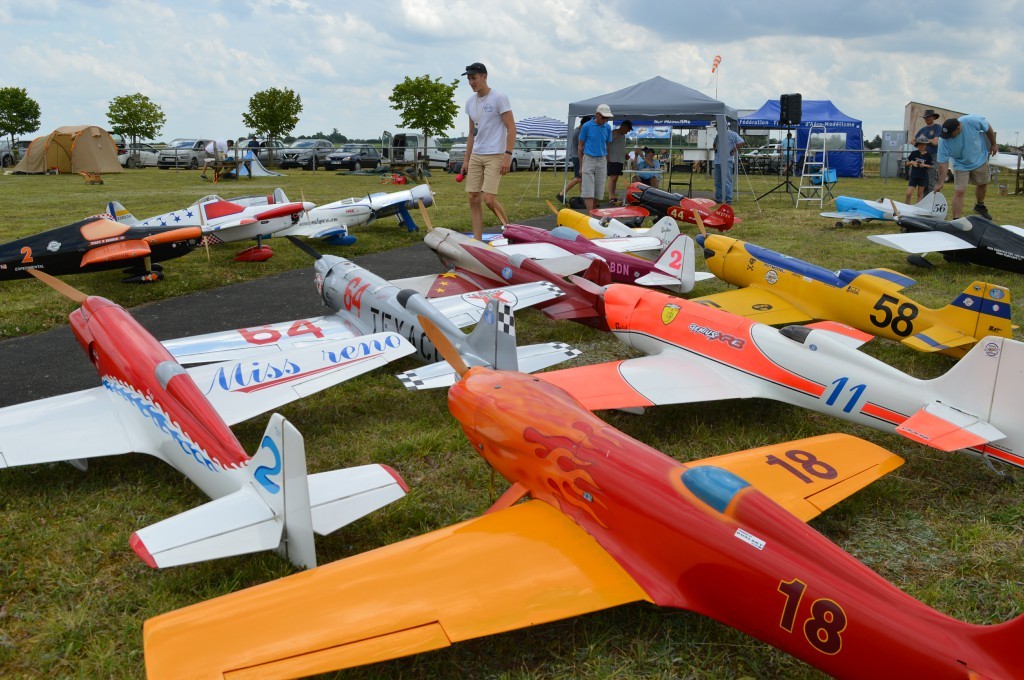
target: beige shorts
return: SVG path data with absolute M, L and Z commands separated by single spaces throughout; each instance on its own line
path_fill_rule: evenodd
M 979 185 L 987 185 L 990 181 L 990 167 L 987 160 L 983 165 L 969 171 L 954 170 L 954 187 L 956 191 L 966 191 L 968 184 Z
M 505 154 L 494 154 L 480 155 L 475 153 L 470 156 L 468 167 L 468 175 L 466 179 L 466 191 L 472 193 L 482 192 L 490 194 L 497 195 L 501 177 L 501 169 Z

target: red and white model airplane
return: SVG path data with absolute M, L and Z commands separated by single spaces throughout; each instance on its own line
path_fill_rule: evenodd
M 302 436 L 281 415 L 273 415 L 254 457 L 247 455 L 229 426 L 344 381 L 414 351 L 399 334 L 387 332 L 348 341 L 248 358 L 243 362 L 210 364 L 186 370 L 123 308 L 104 298 L 84 295 L 44 273 L 31 272 L 82 305 L 69 316 L 72 332 L 95 366 L 103 384 L 99 387 L 0 409 L 0 468 L 67 460 L 84 471 L 88 458 L 136 452 L 154 455 L 178 470 L 215 500 L 134 532 L 129 544 L 150 567 L 164 567 L 276 548 L 299 567 L 316 566 L 313 533 L 327 534 L 404 495 L 407 488 L 395 470 L 378 464 L 307 475 Z
M 994 678 L 1015 676 L 1024 662 L 1021 639 L 1024 617 L 996 626 L 977 626 L 954 620 L 906 594 L 803 523 L 903 463 L 900 458 L 863 440 L 835 434 L 682 463 L 616 430 L 586 410 L 566 392 L 523 373 L 460 366 L 461 380 L 449 392 L 449 407 L 475 450 L 512 485 L 483 516 L 318 568 L 150 619 L 143 628 L 148 679 L 290 678 L 377 662 L 446 647 L 455 643 L 640 601 L 697 612 L 751 635 L 838 677 Z M 508 319 L 512 312 L 491 302 L 494 318 Z M 444 355 L 455 366 L 459 360 L 449 346 Z

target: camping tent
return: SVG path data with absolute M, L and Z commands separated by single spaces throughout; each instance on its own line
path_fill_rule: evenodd
M 24 156 L 14 168 L 15 173 L 40 174 L 54 169 L 62 173 L 85 171 L 99 173 L 119 173 L 123 170 L 117 159 L 117 147 L 110 134 L 102 128 L 96 125 L 59 127 L 49 134 L 33 139 Z
M 559 120 L 544 116 L 538 116 L 523 119 L 516 122 L 516 126 L 517 136 L 544 137 L 553 139 L 566 137 L 566 126 L 564 122 Z
M 829 140 L 827 167 L 836 170 L 837 175 L 843 177 L 861 177 L 863 173 L 863 141 L 862 122 L 846 115 L 829 100 L 802 100 L 801 123 L 795 127 L 796 135 L 796 147 L 798 151 L 806 148 L 811 127 L 824 127 Z M 748 128 L 784 130 L 785 126 L 780 124 L 780 100 L 769 100 L 759 109 L 750 115 L 740 118 L 740 128 Z M 841 150 L 835 150 L 833 144 L 845 140 Z M 798 156 L 797 161 L 801 160 L 802 156 Z

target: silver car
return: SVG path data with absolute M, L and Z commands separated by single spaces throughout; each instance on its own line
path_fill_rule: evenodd
M 161 150 L 158 158 L 157 167 L 161 169 L 166 169 L 174 167 L 196 169 L 200 167 L 207 158 L 212 158 L 212 154 L 208 153 L 204 148 L 212 141 L 208 139 L 184 138 L 179 138 L 174 140 Z

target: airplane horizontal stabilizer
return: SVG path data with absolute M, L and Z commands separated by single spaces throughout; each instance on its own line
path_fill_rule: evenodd
M 397 333 L 385 332 L 352 339 L 321 343 L 311 346 L 247 358 L 243 361 L 217 363 L 188 368 L 189 374 L 227 424 L 232 425 L 360 375 L 415 351 L 412 345 Z
M 897 432 L 912 440 L 943 451 L 952 451 L 974 447 L 1005 438 L 1004 434 L 991 424 L 975 416 L 938 402 L 933 402 L 918 411 L 896 428 Z
M 901 340 L 902 344 L 919 351 L 926 352 L 937 352 L 959 347 L 968 348 L 977 343 L 978 339 L 972 336 L 954 329 L 942 326 L 933 326 Z
M 541 281 L 488 289 L 472 291 L 457 295 L 431 299 L 431 303 L 454 324 L 460 328 L 478 323 L 484 312 L 488 300 L 495 299 L 508 304 L 516 311 L 565 295 L 555 284 Z
M 563 343 L 546 343 L 517 347 L 517 356 L 519 371 L 526 373 L 533 373 L 581 355 L 579 350 Z M 396 375 L 408 390 L 424 390 L 452 386 L 456 380 L 456 374 L 447 362 L 442 361 L 407 371 Z
M 867 237 L 870 241 L 912 254 L 922 254 L 932 252 L 944 252 L 971 249 L 976 246 L 949 233 L 933 231 L 878 235 L 871 235 Z
M 358 519 L 403 497 L 408 491 L 408 487 L 395 470 L 386 465 L 371 464 L 349 468 L 335 470 L 309 475 L 308 479 L 309 499 L 313 531 L 320 535 L 326 535 Z
M 11 406 L 0 409 L 0 468 L 130 453 L 137 449 L 118 415 L 117 403 L 104 386 Z
M 310 345 L 333 340 L 347 340 L 359 335 L 358 330 L 334 315 L 290 321 L 256 327 L 217 332 L 162 341 L 164 346 L 178 362 L 184 365 L 213 362 L 236 361 L 250 357 L 264 355 L 274 351 L 282 352 L 290 349 L 306 347 Z
M 660 251 L 665 245 L 661 240 L 655 237 L 647 236 L 632 236 L 628 237 L 610 237 L 599 239 L 593 239 L 592 243 L 608 250 L 619 253 L 626 253 L 648 251 Z
M 150 619 L 143 628 L 148 680 L 171 678 L 223 678 L 234 669 L 262 677 L 300 677 L 399 657 L 448 646 L 457 642 L 562 619 L 631 602 L 652 600 L 591 536 L 555 508 L 540 501 L 529 501 L 433 532 Z
M 835 219 L 839 219 L 845 222 L 874 220 L 883 218 L 880 213 L 872 213 L 854 210 L 845 211 L 823 212 L 819 216 Z
M 743 479 L 802 520 L 807 521 L 903 464 L 903 459 L 878 446 L 853 436 L 841 434 L 830 434 L 712 457 L 688 463 L 689 467 L 712 466 L 726 469 Z
M 651 287 L 662 287 L 680 292 L 688 292 L 688 290 L 677 290 L 683 286 L 678 278 L 656 272 L 652 272 L 636 279 L 634 283 L 640 285 Z M 701 281 L 715 278 L 714 275 L 707 272 L 694 272 L 694 281 Z

